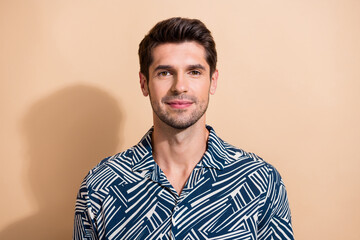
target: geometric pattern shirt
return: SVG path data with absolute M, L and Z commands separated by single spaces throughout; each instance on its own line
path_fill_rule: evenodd
M 292 229 L 290 212 L 286 190 L 283 181 L 275 168 L 253 153 L 248 153 L 229 144 L 220 139 L 211 127 L 206 126 L 210 133 L 207 145 L 207 150 L 190 175 L 180 195 L 175 190 L 154 160 L 152 155 L 151 138 L 152 128 L 147 133 L 137 145 L 102 161 L 85 177 L 77 196 L 75 214 L 73 240 L 85 239 L 93 240 L 102 239 L 190 239 L 213 239 L 224 240 L 239 239 L 247 240 L 294 239 Z

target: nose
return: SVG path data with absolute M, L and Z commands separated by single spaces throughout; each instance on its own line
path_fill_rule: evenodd
M 183 75 L 185 74 L 178 74 L 174 76 L 174 78 L 171 90 L 176 94 L 180 94 L 188 91 L 188 79 Z

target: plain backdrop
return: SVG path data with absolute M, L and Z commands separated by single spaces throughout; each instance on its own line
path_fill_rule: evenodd
M 197 0 L 170 1 L 166 0 L 139 1 L 101 0 L 0 0 L 0 159 L 1 163 L 0 184 L 0 239 L 70 239 L 72 234 L 73 212 L 77 190 L 86 173 L 101 160 L 136 144 L 152 125 L 152 111 L 148 99 L 141 95 L 138 76 L 139 69 L 137 51 L 139 42 L 155 23 L 166 18 L 177 16 L 201 19 L 212 32 L 217 45 L 219 77 L 217 93 L 211 98 L 206 120 L 224 140 L 249 152 L 255 152 L 278 169 L 287 187 L 296 239 L 360 240 L 360 126 L 360 0 L 290 0 L 260 1 L 227 0 L 223 1 Z

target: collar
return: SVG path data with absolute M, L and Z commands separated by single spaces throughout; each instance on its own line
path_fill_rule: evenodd
M 207 149 L 203 156 L 202 160 L 198 163 L 196 167 L 200 167 L 211 168 L 219 170 L 223 169 L 225 164 L 230 161 L 229 156 L 227 149 L 229 145 L 217 136 L 214 130 L 210 125 L 205 125 L 209 132 L 209 136 L 207 145 Z M 153 126 L 144 136 L 137 145 L 132 148 L 134 154 L 132 160 L 132 171 L 148 171 L 157 169 L 157 165 L 154 160 L 152 154 L 151 137 L 153 130 Z

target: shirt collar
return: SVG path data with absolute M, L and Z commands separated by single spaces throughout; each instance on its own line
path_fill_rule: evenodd
M 223 169 L 226 162 L 229 162 L 229 154 L 227 150 L 229 145 L 216 135 L 214 130 L 211 126 L 207 125 L 205 126 L 209 131 L 209 136 L 207 145 L 207 149 L 201 161 L 197 165 L 196 167 L 203 167 L 216 169 L 221 170 Z M 144 136 L 137 145 L 135 145 L 132 149 L 134 153 L 134 157 L 132 159 L 132 170 L 137 171 L 154 170 L 156 165 L 152 155 L 151 137 L 153 130 L 153 126 Z

